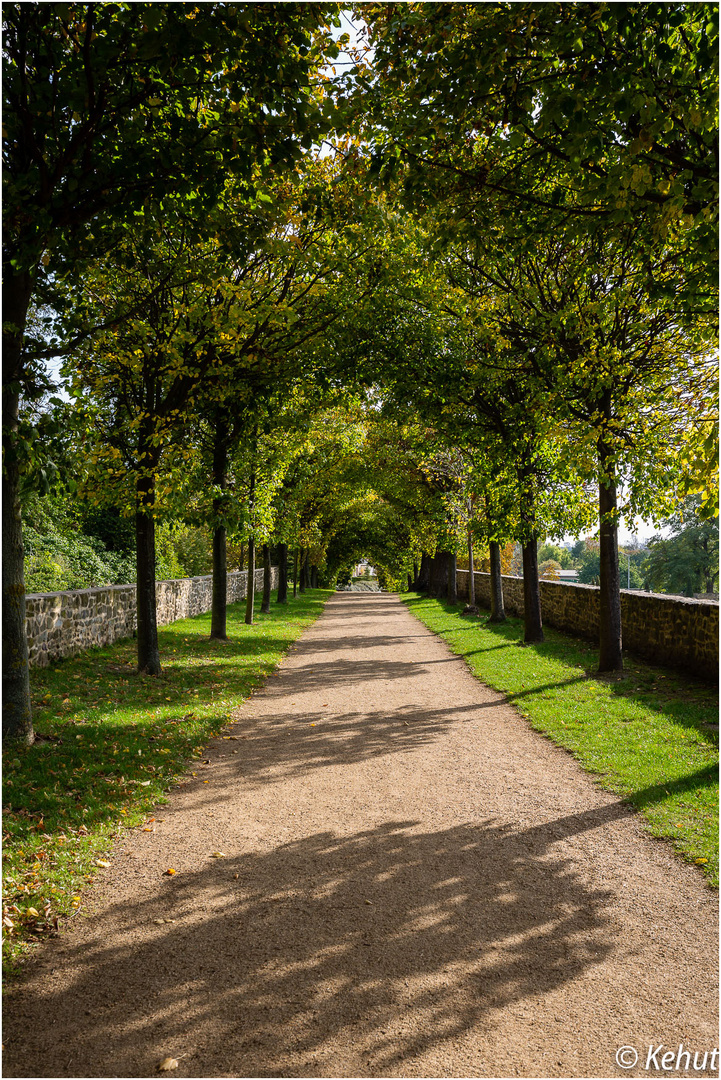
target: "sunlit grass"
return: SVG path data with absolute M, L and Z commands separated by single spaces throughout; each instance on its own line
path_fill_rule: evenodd
M 718 723 L 718 693 L 714 687 L 626 656 L 623 676 L 598 676 L 598 651 L 590 645 L 546 627 L 544 644 L 522 647 L 523 623 L 516 618 L 495 626 L 480 618 L 461 617 L 459 608 L 410 593 L 403 598 L 410 609 L 428 628 L 441 635 L 453 652 L 465 657 L 475 676 L 506 695 L 533 727 L 570 751 L 585 768 L 595 774 L 603 787 L 621 795 L 642 813 L 653 836 L 670 839 L 685 859 L 702 867 L 713 884 L 718 885 L 718 732 L 706 725 Z
M 58 919 L 78 911 L 83 903 L 82 893 L 91 883 L 120 828 L 142 826 L 210 739 L 227 725 L 231 712 L 272 674 L 289 647 L 318 616 L 330 591 L 314 590 L 299 595 L 285 607 L 272 604 L 270 615 L 257 615 L 252 627 L 244 624 L 245 601 L 228 607 L 228 642 L 209 641 L 210 614 L 180 621 L 159 630 L 163 672 L 158 678 L 136 675 L 135 641 L 127 640 L 31 672 L 34 721 L 39 740 L 30 748 L 14 747 L 3 754 L 3 870 L 4 957 L 16 958 L 28 942 L 55 928 Z

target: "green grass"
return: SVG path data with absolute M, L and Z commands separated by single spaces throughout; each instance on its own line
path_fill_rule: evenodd
M 13 746 L 3 753 L 3 899 L 4 959 L 12 966 L 34 941 L 57 928 L 58 920 L 80 910 L 86 890 L 121 828 L 141 827 L 210 739 L 227 725 L 230 713 L 271 675 L 290 646 L 320 613 L 331 591 L 315 590 L 300 594 L 286 608 L 271 604 L 271 615 L 257 615 L 253 626 L 244 625 L 245 601 L 228 607 L 228 642 L 209 641 L 210 614 L 180 621 L 159 630 L 163 674 L 156 678 L 136 674 L 135 642 L 129 639 L 31 672 L 34 721 L 38 739 L 32 747 Z
M 522 647 L 523 623 L 515 618 L 496 626 L 487 623 L 487 616 L 461 617 L 459 608 L 414 594 L 403 597 L 411 612 L 446 641 L 452 652 L 464 656 L 475 676 L 506 695 L 532 727 L 571 752 L 584 768 L 595 775 L 602 787 L 619 794 L 642 813 L 652 835 L 669 839 L 685 859 L 701 866 L 712 884 L 718 886 L 718 733 L 705 725 L 718 723 L 718 693 L 714 687 L 626 656 L 623 675 L 597 675 L 598 649 L 552 629 L 544 628 L 545 643 Z

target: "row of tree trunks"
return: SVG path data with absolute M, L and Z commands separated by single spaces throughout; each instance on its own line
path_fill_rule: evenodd
M 427 585 L 424 580 L 419 581 L 418 586 L 422 591 L 426 591 L 433 597 L 447 600 L 454 605 L 457 601 L 456 577 L 457 573 L 457 559 L 455 553 L 443 551 L 428 559 L 427 574 Z M 423 560 L 427 557 L 424 555 L 421 562 L 421 578 L 424 574 Z
M 423 551 L 421 559 L 420 568 L 417 570 L 414 585 L 416 591 L 425 592 L 429 590 L 430 584 L 430 569 L 431 557 Z
M 446 553 L 447 581 L 447 599 L 449 603 L 454 605 L 458 603 L 457 590 L 457 557 L 455 553 Z

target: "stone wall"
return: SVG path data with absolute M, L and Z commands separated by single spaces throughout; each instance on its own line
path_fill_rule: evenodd
M 56 659 L 76 655 L 89 647 L 107 645 L 119 639 L 132 636 L 136 629 L 136 586 L 130 584 L 48 594 L 27 594 L 26 599 L 26 620 L 30 666 L 46 666 Z M 156 582 L 157 625 L 166 625 L 180 619 L 210 611 L 212 598 L 212 575 Z M 228 572 L 227 600 L 230 604 L 246 597 L 247 571 Z M 255 571 L 255 589 L 263 588 L 263 571 L 261 567 Z M 274 567 L 272 573 L 273 588 L 277 586 L 278 569 Z
M 623 649 L 657 663 L 682 668 L 712 682 L 718 682 L 719 664 L 719 604 L 711 601 L 649 593 L 632 590 L 621 590 Z M 586 639 L 597 641 L 599 634 L 599 588 L 595 586 L 540 580 L 543 623 Z M 504 602 L 507 613 L 523 617 L 523 578 L 503 575 Z M 476 603 L 490 609 L 490 574 L 476 572 L 474 576 Z M 468 598 L 468 571 L 459 571 L 457 575 L 458 596 L 464 599 Z

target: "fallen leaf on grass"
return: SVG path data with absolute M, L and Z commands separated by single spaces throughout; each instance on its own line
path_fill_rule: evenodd
M 94 861 L 96 866 L 107 868 L 111 866 L 110 861 L 98 859 Z
M 178 1068 L 180 1062 L 176 1059 L 171 1057 L 165 1057 L 158 1065 L 158 1071 L 170 1071 Z

